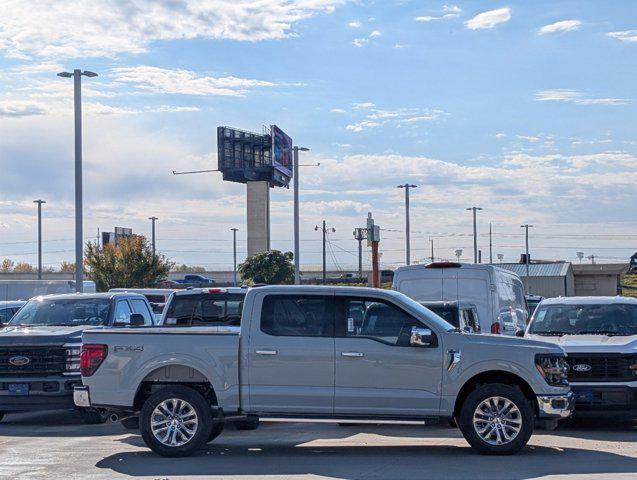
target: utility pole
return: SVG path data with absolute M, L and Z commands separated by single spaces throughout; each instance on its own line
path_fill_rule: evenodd
M 75 280 L 76 292 L 83 293 L 83 209 L 82 186 L 82 125 L 81 102 L 81 76 L 96 77 L 96 73 L 79 69 L 75 69 L 73 73 L 67 72 L 58 73 L 57 75 L 64 78 L 74 78 L 74 119 L 75 141 Z
M 493 264 L 493 253 L 492 246 L 493 248 L 492 237 L 492 225 L 490 221 L 489 226 L 489 264 Z
M 359 278 L 362 278 L 362 242 L 366 237 L 366 229 L 360 228 L 356 228 L 354 231 L 354 236 L 358 243 L 358 274 Z
M 300 277 L 300 248 L 299 225 L 299 151 L 309 151 L 309 148 L 294 146 L 293 153 L 293 195 L 294 199 L 293 203 L 294 215 L 294 281 L 295 285 L 300 285 L 301 282 Z
M 434 239 L 432 238 L 430 238 L 431 254 L 431 258 L 430 256 L 431 262 L 432 263 L 434 263 Z
M 239 228 L 230 228 L 233 233 L 233 286 L 236 287 L 237 285 L 237 245 L 236 236 L 238 229 Z
M 32 202 L 38 204 L 38 280 L 42 280 L 42 204 L 46 203 L 46 201 L 39 199 Z
M 520 226 L 525 229 L 525 259 L 526 271 L 527 283 L 526 281 L 527 287 L 527 295 L 529 292 L 529 266 L 530 262 L 529 247 L 529 228 L 533 228 L 533 225 L 525 224 Z
M 473 231 L 474 263 L 477 264 L 478 262 L 478 257 L 477 234 L 477 211 L 482 210 L 482 208 L 473 206 L 466 209 L 472 211 L 473 215 Z
M 322 230 L 322 281 L 325 286 L 326 282 L 326 238 L 328 230 L 326 226 L 325 220 L 322 221 L 322 227 L 315 226 L 315 231 Z M 329 231 L 333 232 L 337 231 L 333 228 L 330 228 Z
M 151 220 L 152 224 L 151 232 L 152 246 L 152 251 L 153 257 L 155 256 L 156 248 L 156 236 L 155 231 L 156 233 L 155 226 L 156 220 L 158 220 L 158 217 L 152 216 L 147 219 Z
M 410 205 L 409 192 L 411 188 L 417 188 L 417 185 L 409 184 L 405 183 L 405 184 L 396 186 L 399 188 L 405 188 L 405 214 L 406 218 L 405 222 L 406 238 L 406 265 L 410 265 L 410 209 L 409 211 Z

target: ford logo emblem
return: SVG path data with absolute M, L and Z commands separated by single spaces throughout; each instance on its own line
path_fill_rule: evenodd
M 573 366 L 572 369 L 573 370 L 577 372 L 587 372 L 591 370 L 593 370 L 592 369 L 591 365 L 585 364 L 577 364 Z
M 25 356 L 14 356 L 9 359 L 9 363 L 14 366 L 19 367 L 27 365 L 31 362 L 30 358 L 29 358 Z

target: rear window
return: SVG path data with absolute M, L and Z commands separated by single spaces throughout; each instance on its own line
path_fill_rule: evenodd
M 211 326 L 239 326 L 245 295 L 237 294 L 218 294 L 182 295 L 175 295 L 169 305 L 166 315 L 166 324 L 178 325 Z
M 424 306 L 430 310 L 434 313 L 439 316 L 452 325 L 457 328 L 459 327 L 459 323 L 458 312 L 457 308 L 452 307 L 448 306 L 427 306 L 426 304 L 422 306 Z

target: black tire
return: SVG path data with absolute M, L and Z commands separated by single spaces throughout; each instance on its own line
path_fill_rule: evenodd
M 93 425 L 102 424 L 106 422 L 108 418 L 107 412 L 103 410 L 89 409 L 81 409 L 80 414 L 84 423 L 88 425 Z
M 246 419 L 238 420 L 233 422 L 236 429 L 244 431 L 250 430 L 254 430 L 258 428 L 260 423 L 260 420 L 258 416 L 254 416 L 250 415 Z
M 126 429 L 129 430 L 138 430 L 140 424 L 139 417 L 130 417 L 120 420 L 121 425 Z
M 223 420 L 216 420 L 218 421 L 214 421 L 211 429 L 210 434 L 208 437 L 207 442 L 208 443 L 212 441 L 218 437 L 222 432 L 224 428 L 224 424 Z
M 149 397 L 144 404 L 140 413 L 140 432 L 147 446 L 156 453 L 165 457 L 183 457 L 191 455 L 203 446 L 211 435 L 211 430 L 213 426 L 213 418 L 210 405 L 200 393 L 188 387 L 177 385 L 160 389 Z M 151 423 L 155 409 L 163 402 L 171 399 L 184 401 L 190 404 L 196 416 L 197 422 L 194 433 L 183 445 L 172 446 L 161 442 L 151 430 Z M 174 439 L 178 438 L 175 433 Z M 181 434 L 179 439 L 183 440 Z
M 517 386 L 495 383 L 481 386 L 469 394 L 462 405 L 457 421 L 460 429 L 465 439 L 478 453 L 486 455 L 510 455 L 518 452 L 526 445 L 533 432 L 534 416 L 532 405 Z M 492 444 L 482 438 L 477 432 L 473 421 L 474 413 L 480 404 L 491 397 L 501 397 L 513 403 L 520 414 L 515 414 L 521 423 L 518 434 L 510 441 L 500 444 Z M 503 426 L 495 426 L 500 428 L 500 432 L 493 430 L 493 433 L 500 437 Z

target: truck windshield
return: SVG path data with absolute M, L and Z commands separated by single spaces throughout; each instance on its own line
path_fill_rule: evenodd
M 573 335 L 588 334 L 611 335 L 637 335 L 637 305 L 623 304 L 584 304 L 580 305 L 540 305 L 535 313 L 529 329 L 529 333 L 544 335 Z
M 107 324 L 110 308 L 110 301 L 106 299 L 93 298 L 87 299 L 48 299 L 40 297 L 29 301 L 12 319 L 8 324 L 12 326 L 74 326 L 87 325 L 92 326 L 103 325 Z

